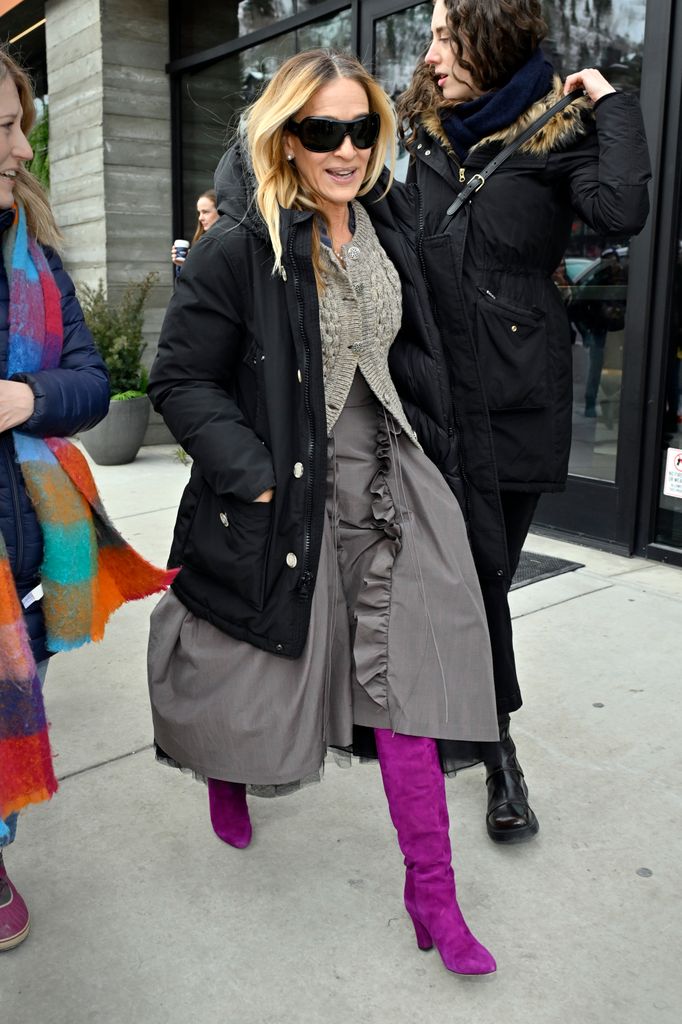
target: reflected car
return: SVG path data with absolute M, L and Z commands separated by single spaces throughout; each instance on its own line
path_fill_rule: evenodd
M 580 274 L 593 264 L 593 260 L 588 258 L 578 257 L 564 257 L 563 263 L 563 267 L 567 280 L 571 283 L 575 282 Z
M 604 250 L 599 258 L 592 261 L 577 275 L 570 288 L 571 296 L 567 306 L 568 315 L 580 332 L 587 330 L 593 332 L 618 331 L 624 328 L 628 277 L 628 247 L 617 247 Z

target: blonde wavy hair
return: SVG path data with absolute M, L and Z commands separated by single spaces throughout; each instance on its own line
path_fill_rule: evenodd
M 396 148 L 396 116 L 391 100 L 373 77 L 352 54 L 319 49 L 302 52 L 288 59 L 277 71 L 260 96 L 244 113 L 239 132 L 246 141 L 257 184 L 256 203 L 268 230 L 275 257 L 273 273 L 282 273 L 282 246 L 280 236 L 280 208 L 314 211 L 326 221 L 320 198 L 302 178 L 293 163 L 287 160 L 284 145 L 285 126 L 290 118 L 295 117 L 319 89 L 338 78 L 348 79 L 361 85 L 367 96 L 370 112 L 379 114 L 381 130 L 369 160 L 365 178 L 357 194 L 364 195 L 375 186 L 387 162 L 389 167 L 388 191 L 392 182 Z M 313 228 L 313 264 L 318 287 L 323 286 L 322 262 L 319 253 L 319 229 L 316 222 Z
M 38 179 L 22 165 L 19 166 L 14 189 L 14 198 L 24 206 L 28 231 L 39 243 L 58 249 L 64 241 L 58 228 L 47 197 Z M 0 84 L 8 77 L 12 79 L 17 89 L 22 108 L 21 129 L 27 137 L 35 121 L 35 107 L 33 87 L 28 75 L 4 48 L 0 46 Z

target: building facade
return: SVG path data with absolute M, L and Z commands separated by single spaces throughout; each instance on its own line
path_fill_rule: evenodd
M 404 88 L 429 35 L 431 0 L 207 0 L 199 6 L 176 0 L 150 0 L 142 6 L 130 0 L 22 0 L 0 4 L 0 37 L 8 39 L 30 30 L 14 43 L 49 96 L 52 200 L 67 242 L 67 262 L 77 281 L 103 279 L 111 290 L 154 268 L 161 274 L 147 322 L 151 353 L 172 281 L 167 253 L 172 237 L 190 237 L 195 229 L 195 198 L 212 184 L 213 170 L 233 134 L 239 110 L 251 100 L 284 58 L 305 48 L 328 46 L 356 51 L 393 96 Z M 682 5 L 672 0 L 543 0 L 550 33 L 544 47 L 561 73 L 597 65 L 616 86 L 640 92 L 654 168 L 651 219 L 635 240 L 598 237 L 578 221 L 557 279 L 574 320 L 574 415 L 569 487 L 564 494 L 544 496 L 535 523 L 602 545 L 682 565 L 682 106 Z M 161 439 L 164 429 L 156 423 L 148 439 Z

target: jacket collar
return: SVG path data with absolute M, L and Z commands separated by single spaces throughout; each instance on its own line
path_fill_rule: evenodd
M 520 152 L 536 156 L 546 156 L 552 151 L 567 147 L 587 132 L 587 119 L 591 108 L 588 100 L 584 98 L 576 101 L 553 117 L 550 121 L 522 146 Z M 530 107 L 512 124 L 506 128 L 482 139 L 471 149 L 469 156 L 486 145 L 494 144 L 501 148 L 510 143 L 563 96 L 563 85 L 559 76 L 555 76 L 552 88 L 548 94 Z M 421 126 L 430 138 L 436 141 L 452 160 L 456 158 L 442 125 L 440 111 L 432 110 L 421 116 Z

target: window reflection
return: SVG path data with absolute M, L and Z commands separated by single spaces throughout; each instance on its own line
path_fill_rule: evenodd
M 183 3 L 180 7 L 180 56 L 187 56 L 240 37 L 269 26 L 298 13 L 309 10 L 314 14 L 314 8 L 324 0 L 242 0 L 238 2 L 227 2 L 223 0 L 205 0 L 201 4 Z
M 241 0 L 238 5 L 239 36 L 244 35 L 306 10 L 313 8 L 324 0 Z
M 406 10 L 377 20 L 375 24 L 375 40 L 374 65 L 376 77 L 394 101 L 408 87 L 419 54 L 427 48 L 430 38 L 430 25 L 433 8 L 430 0 L 426 1 Z M 403 145 L 399 143 L 395 172 L 397 180 L 404 180 L 407 174 L 408 154 Z
M 616 87 L 639 89 L 646 13 L 646 0 L 543 0 L 543 13 L 549 27 L 549 34 L 542 47 L 550 54 L 556 69 L 564 75 L 584 67 L 598 67 Z
M 570 474 L 615 481 L 622 380 L 625 314 L 627 305 L 628 255 L 627 239 L 599 236 L 577 219 L 564 259 L 555 276 L 567 306 L 572 325 L 574 401 L 573 414 L 573 438 L 569 468 Z M 587 66 L 597 66 L 615 87 L 637 91 L 640 87 L 646 10 L 646 0 L 544 0 L 543 11 L 549 26 L 549 36 L 542 45 L 561 76 Z

